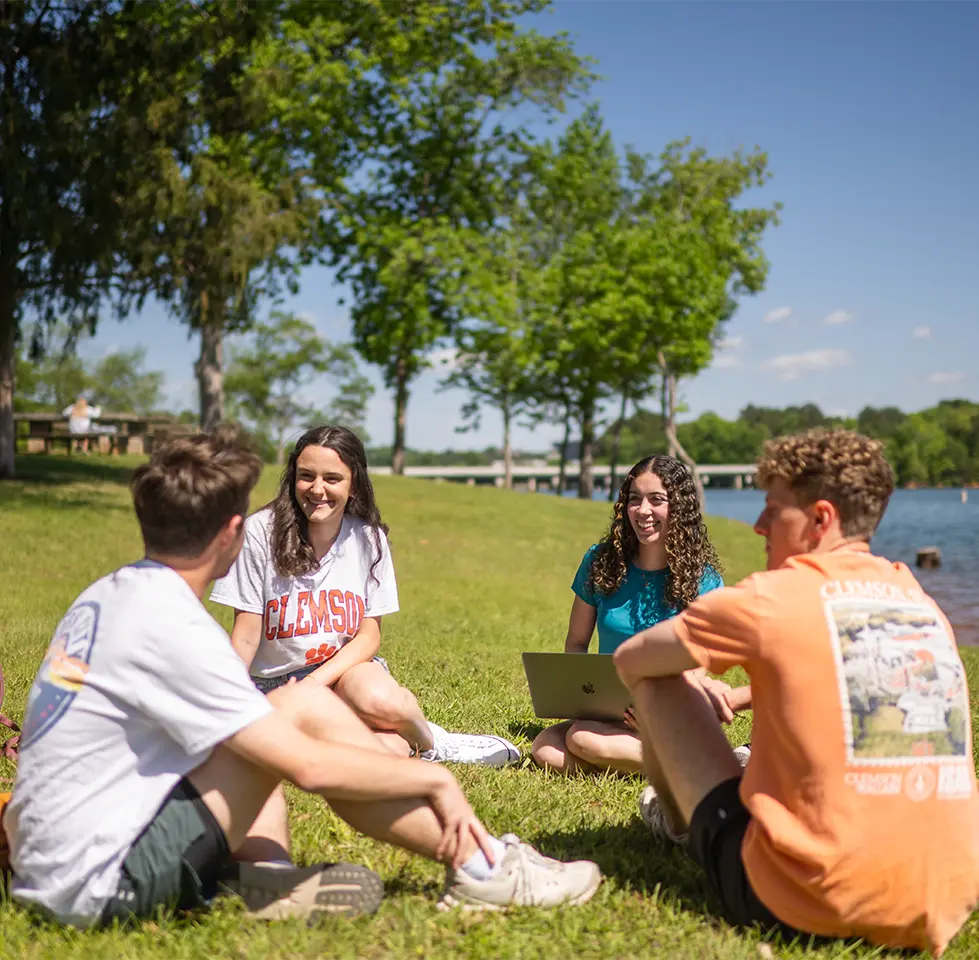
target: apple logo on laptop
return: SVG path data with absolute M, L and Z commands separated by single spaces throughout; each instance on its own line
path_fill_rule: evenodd
M 595 691 L 595 686 L 590 682 L 582 685 L 582 691 L 587 694 L 593 694 Z

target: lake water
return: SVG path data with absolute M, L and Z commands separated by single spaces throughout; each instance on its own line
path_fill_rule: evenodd
M 893 560 L 902 561 L 910 566 L 926 591 L 939 603 L 954 627 L 959 644 L 979 645 L 979 489 L 970 490 L 967 502 L 962 504 L 960 489 L 895 490 L 872 545 L 873 552 Z M 706 512 L 753 524 L 761 510 L 765 494 L 751 488 L 740 491 L 729 488 L 706 490 Z M 916 551 L 925 546 L 936 546 L 941 550 L 942 564 L 938 570 L 915 569 Z M 595 499 L 607 499 L 607 492 L 598 492 Z

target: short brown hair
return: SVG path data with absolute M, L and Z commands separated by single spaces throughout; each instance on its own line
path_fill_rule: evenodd
M 774 438 L 766 443 L 758 462 L 757 485 L 766 490 L 776 478 L 785 481 L 805 506 L 823 498 L 833 504 L 840 514 L 842 533 L 848 537 L 870 539 L 879 524 L 894 488 L 894 473 L 884 456 L 882 443 L 850 430 L 833 429 L 829 430 L 813 430 L 800 434 Z
M 241 432 L 234 427 L 220 426 L 212 433 L 165 439 L 154 451 L 149 461 L 135 471 L 131 485 L 134 504 L 147 552 L 184 557 L 194 557 L 202 554 L 220 530 L 234 516 L 247 514 L 249 495 L 261 472 L 261 460 L 250 448 Z

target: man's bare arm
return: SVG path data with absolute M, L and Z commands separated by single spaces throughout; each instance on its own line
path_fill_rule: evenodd
M 689 670 L 700 669 L 699 665 L 676 635 L 672 619 L 658 623 L 634 636 L 621 645 L 614 654 L 614 662 L 623 683 L 631 690 L 643 679 L 679 675 Z

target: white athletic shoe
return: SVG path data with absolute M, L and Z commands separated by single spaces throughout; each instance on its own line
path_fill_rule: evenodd
M 640 796 L 639 805 L 640 816 L 655 837 L 660 840 L 684 846 L 688 843 L 689 833 L 675 834 L 670 827 L 655 789 L 650 785 L 645 788 Z
M 433 748 L 418 754 L 420 758 L 433 762 L 448 762 L 499 767 L 520 760 L 520 753 L 517 747 L 503 738 L 491 735 L 477 735 L 448 732 L 430 721 L 429 726 L 432 732 L 434 743 Z
M 734 755 L 738 760 L 742 768 L 746 767 L 750 758 L 751 752 L 751 748 L 750 744 L 745 744 L 734 749 Z
M 593 896 L 601 882 L 602 876 L 597 864 L 590 861 L 561 862 L 544 856 L 512 834 L 505 834 L 501 838 L 506 850 L 494 876 L 486 880 L 476 880 L 461 869 L 447 871 L 446 887 L 437 906 L 442 910 L 459 907 L 465 910 L 500 910 L 510 906 L 556 907 L 563 904 L 574 905 L 585 903 Z

